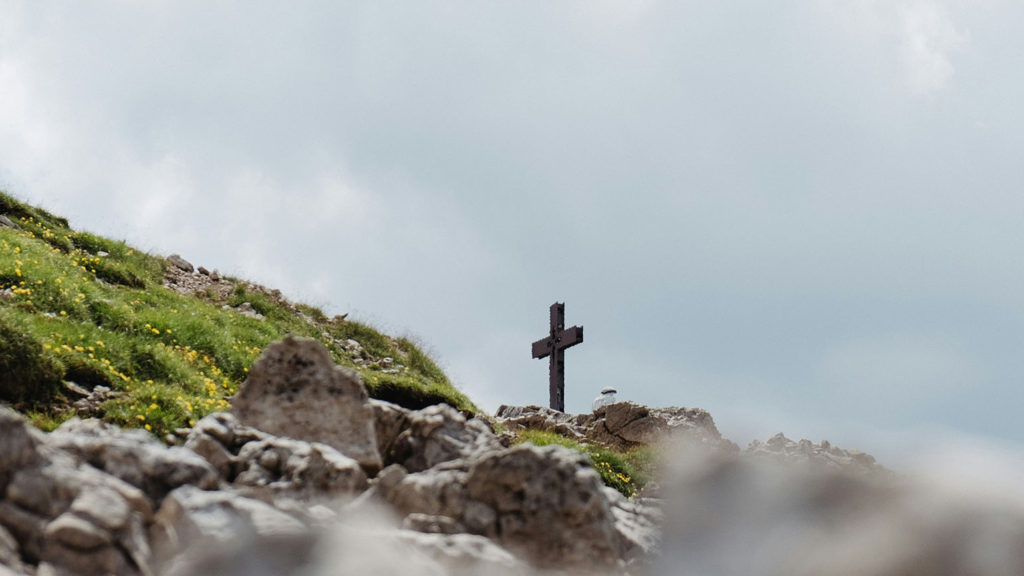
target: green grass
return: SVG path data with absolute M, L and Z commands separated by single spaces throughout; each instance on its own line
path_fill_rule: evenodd
M 88 388 L 103 384 L 122 394 L 102 407 L 102 418 L 123 426 L 141 427 L 160 435 L 192 423 L 211 412 L 225 409 L 265 347 L 289 334 L 314 338 L 325 344 L 335 361 L 357 369 L 364 377 L 370 394 L 414 409 L 442 401 L 474 415 L 479 409 L 450 383 L 441 370 L 411 340 L 391 338 L 360 322 L 333 322 L 311 305 L 294 305 L 257 286 L 239 281 L 226 301 L 219 301 L 214 294 L 183 295 L 162 286 L 166 260 L 131 248 L 126 243 L 72 230 L 66 220 L 0 192 L 0 212 L 21 226 L 21 230 L 0 228 L 0 354 L 0 399 L 27 413 L 41 428 L 50 428 L 75 414 L 62 395 L 62 380 L 70 380 Z M 351 338 L 359 341 L 365 352 L 363 366 L 359 366 L 339 343 Z M 233 308 L 247 301 L 265 320 L 249 318 Z M 378 361 L 391 356 L 397 373 L 384 372 Z
M 637 447 L 624 453 L 603 447 L 580 443 L 572 439 L 553 432 L 526 430 L 518 433 L 518 441 L 531 443 L 537 446 L 560 445 L 581 452 L 589 457 L 592 465 L 607 486 L 614 488 L 627 497 L 632 497 L 649 482 L 656 465 L 655 447 Z

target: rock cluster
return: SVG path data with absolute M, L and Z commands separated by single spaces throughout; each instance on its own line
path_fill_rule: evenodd
M 876 462 L 873 456 L 857 450 L 846 450 L 833 445 L 825 439 L 818 444 L 805 439 L 794 441 L 787 438 L 781 432 L 763 442 L 756 440 L 751 442 L 743 454 L 756 458 L 765 458 L 784 463 L 794 463 L 805 464 L 818 468 L 850 471 L 868 474 L 880 472 L 886 470 Z
M 550 431 L 584 442 L 588 442 L 623 450 L 636 446 L 653 444 L 665 440 L 682 440 L 696 443 L 715 450 L 738 451 L 738 446 L 722 437 L 709 413 L 701 409 L 680 407 L 650 408 L 633 402 L 623 401 L 600 407 L 591 414 L 572 415 L 537 406 L 500 406 L 495 418 L 512 430 L 526 429 Z
M 358 375 L 335 366 L 320 344 L 308 339 L 287 339 L 268 348 L 237 397 L 232 412 L 209 414 L 190 430 L 183 446 L 168 447 L 141 430 L 126 430 L 92 419 L 68 421 L 50 434 L 40 433 L 15 413 L 0 407 L 0 575 L 283 574 L 314 564 L 372 536 L 374 550 L 386 541 L 389 551 L 373 563 L 415 560 L 425 574 L 529 574 L 533 567 L 571 570 L 620 572 L 657 543 L 657 512 L 604 487 L 584 456 L 562 447 L 502 446 L 488 424 L 442 404 L 415 411 L 369 399 Z M 356 549 L 340 563 L 355 573 L 394 573 L 393 565 L 351 563 L 366 556 L 366 549 Z

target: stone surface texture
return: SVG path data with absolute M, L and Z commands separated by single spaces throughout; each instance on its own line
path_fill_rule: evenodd
M 680 407 L 652 408 L 631 402 L 624 401 L 601 406 L 591 414 L 572 415 L 538 406 L 501 406 L 495 416 L 496 420 L 514 430 L 527 429 L 556 432 L 579 441 L 597 444 L 619 450 L 666 441 L 684 441 L 699 444 L 715 450 L 737 451 L 739 447 L 722 437 L 709 413 L 701 409 Z
M 748 456 L 756 458 L 765 458 L 787 463 L 807 464 L 812 466 L 836 470 L 840 469 L 868 474 L 883 472 L 886 470 L 875 462 L 875 458 L 868 454 L 855 450 L 845 450 L 833 445 L 826 440 L 816 444 L 806 439 L 794 441 L 787 438 L 781 432 L 763 442 L 756 440 L 752 441 L 744 452 Z
M 206 490 L 217 487 L 218 476 L 215 470 L 202 458 L 193 452 L 179 447 L 169 448 L 143 429 L 125 430 L 94 419 L 81 420 L 73 419 L 64 423 L 49 436 L 50 444 L 77 456 L 88 463 L 141 489 L 153 500 L 157 502 L 170 491 L 181 485 L 196 485 Z
M 441 404 L 427 407 L 421 410 L 409 412 L 406 417 L 405 428 L 394 441 L 391 447 L 389 462 L 399 463 L 412 473 L 431 468 L 441 463 L 461 458 L 468 458 L 503 448 L 487 424 L 476 418 L 468 419 L 455 409 L 447 405 Z
M 615 565 L 620 558 L 621 545 L 615 529 L 615 518 L 599 477 L 585 457 L 574 451 L 558 446 L 537 447 L 523 445 L 487 453 L 477 458 L 450 461 L 420 473 L 408 474 L 388 490 L 386 497 L 400 512 L 445 516 L 466 527 L 471 533 L 492 538 L 505 548 L 522 554 L 532 562 L 542 567 L 595 565 L 605 567 Z
M 243 423 L 273 435 L 326 444 L 358 462 L 372 474 L 382 467 L 375 434 L 374 412 L 362 381 L 356 372 L 334 364 L 326 348 L 314 339 L 287 337 L 283 341 L 273 344 L 266 349 L 233 401 L 232 413 Z

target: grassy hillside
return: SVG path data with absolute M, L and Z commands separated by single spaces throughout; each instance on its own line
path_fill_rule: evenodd
M 211 283 L 204 275 L 186 275 L 208 283 L 194 291 L 166 288 L 165 278 L 185 274 L 162 258 L 136 250 L 124 243 L 73 230 L 68 221 L 0 192 L 0 210 L 16 227 L 0 226 L 0 400 L 31 415 L 35 422 L 46 429 L 76 414 L 68 380 L 87 390 L 99 385 L 110 387 L 117 395 L 100 406 L 98 416 L 124 426 L 141 427 L 161 435 L 197 420 L 209 412 L 225 409 L 255 360 L 268 344 L 289 334 L 315 338 L 325 344 L 337 362 L 359 370 L 372 396 L 415 409 L 442 401 L 473 414 L 478 409 L 452 385 L 436 364 L 408 339 L 394 339 L 358 322 L 328 317 L 313 307 L 289 302 L 276 291 L 233 278 Z

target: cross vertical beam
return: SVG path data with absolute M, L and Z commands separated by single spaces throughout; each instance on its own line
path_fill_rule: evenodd
M 583 342 L 583 327 L 576 326 L 564 329 L 564 303 L 555 302 L 550 308 L 550 331 L 548 337 L 533 343 L 532 348 L 533 358 L 549 358 L 549 400 L 551 409 L 564 412 L 564 349 Z

